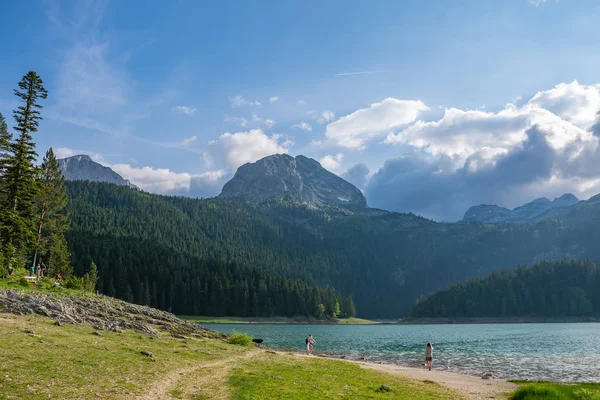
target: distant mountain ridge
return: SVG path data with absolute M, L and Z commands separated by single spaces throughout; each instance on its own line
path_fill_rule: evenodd
M 59 168 L 66 180 L 76 181 L 78 180 L 98 182 L 106 182 L 138 189 L 137 187 L 114 171 L 110 168 L 102 165 L 92 160 L 92 158 L 86 155 L 76 155 L 74 156 L 57 160 L 59 164 Z
M 295 157 L 285 154 L 275 154 L 261 159 L 253 163 L 247 163 L 238 168 L 233 178 L 225 184 L 218 198 L 238 198 L 249 204 L 257 205 L 271 200 L 282 199 L 293 202 L 307 205 L 311 208 L 316 209 L 328 206 L 367 208 L 367 203 L 366 199 L 360 190 L 350 183 L 323 168 L 316 160 L 300 155 Z
M 559 215 L 569 211 L 569 208 L 581 202 L 577 197 L 572 194 L 564 194 L 552 201 L 544 197 L 536 199 L 519 207 L 514 208 L 513 210 L 495 205 L 480 205 L 469 208 L 463 217 L 463 221 L 472 221 L 490 223 L 503 223 L 507 222 L 514 223 L 519 223 L 536 222 L 546 217 Z

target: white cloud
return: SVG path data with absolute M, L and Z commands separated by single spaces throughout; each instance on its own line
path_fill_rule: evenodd
M 326 130 L 326 137 L 341 146 L 349 148 L 360 149 L 364 148 L 367 141 L 383 132 L 393 128 L 413 122 L 420 114 L 429 109 L 422 101 L 406 100 L 400 100 L 393 98 L 386 98 L 383 102 L 371 104 L 370 108 L 360 109 L 333 122 L 327 125 Z
M 290 141 L 285 141 L 281 135 L 274 134 L 270 136 L 266 135 L 261 129 L 255 129 L 245 132 L 229 133 L 222 134 L 217 141 L 211 144 L 217 144 L 221 146 L 224 152 L 225 160 L 229 167 L 234 170 L 245 163 L 252 162 L 269 155 L 279 153 L 287 153 L 292 144 Z
M 188 115 L 190 115 L 194 114 L 197 110 L 196 108 L 185 106 L 176 106 L 172 108 L 172 112 L 173 111 L 181 113 Z
M 529 3 L 537 7 L 542 4 L 546 3 L 549 0 L 529 0 Z
M 564 120 L 547 110 L 529 105 L 519 108 L 509 104 L 498 113 L 475 110 L 465 111 L 453 108 L 446 109 L 444 115 L 440 120 L 428 122 L 419 121 L 397 134 L 389 134 L 384 143 L 410 145 L 433 155 L 444 155 L 454 158 L 460 167 L 470 156 L 477 155 L 479 162 L 493 163 L 496 158 L 506 155 L 514 148 L 522 146 L 527 139 L 527 131 L 535 125 L 553 149 L 563 150 L 574 144 L 592 140 L 592 134 Z
M 272 96 L 274 97 L 270 97 L 269 101 L 270 103 L 274 103 L 278 101 L 279 99 L 279 97 L 277 96 Z
M 329 122 L 335 119 L 335 114 L 331 111 L 326 110 L 322 112 L 320 117 L 317 119 L 317 123 L 320 124 L 328 123 Z
M 248 125 L 248 121 L 246 118 L 242 117 L 232 117 L 228 115 L 225 115 L 224 122 L 239 124 L 240 126 L 245 127 Z
M 265 119 L 264 123 L 267 128 L 271 128 L 277 123 L 274 120 L 270 119 Z
M 562 83 L 549 90 L 539 92 L 530 99 L 529 104 L 549 110 L 563 119 L 572 123 L 584 129 L 588 129 L 596 122 L 596 114 L 600 109 L 600 84 L 594 85 L 583 85 L 574 80 L 572 83 Z
M 231 104 L 231 107 L 234 108 L 245 106 L 257 107 L 261 107 L 263 105 L 259 102 L 255 100 L 254 101 L 246 100 L 243 96 L 239 95 L 229 99 Z
M 198 195 L 200 192 L 212 189 L 213 195 L 218 193 L 219 187 L 226 173 L 222 170 L 210 171 L 200 174 L 179 173 L 163 168 L 154 168 L 147 166 L 140 168 L 133 167 L 128 164 L 106 164 L 111 168 L 125 178 L 143 190 L 154 193 L 167 194 L 179 194 Z
M 306 105 L 306 101 L 304 100 L 299 100 L 298 103 L 298 105 L 302 106 Z
M 177 147 L 186 147 L 192 144 L 197 140 L 197 136 L 196 135 L 190 136 L 192 137 L 182 139 L 180 142 L 176 143 Z
M 253 113 L 252 116 L 252 121 L 256 123 L 260 122 L 263 120 L 259 117 L 258 117 L 256 113 Z
M 448 108 L 438 121 L 419 121 L 395 134 L 390 133 L 384 143 L 414 147 L 413 151 L 388 161 L 370 179 L 366 189 L 367 198 L 372 206 L 399 211 L 409 211 L 442 220 L 457 220 L 471 206 L 479 204 L 497 204 L 511 208 L 539 197 L 556 197 L 567 192 L 586 198 L 600 191 L 600 139 L 587 129 L 593 121 L 597 90 L 597 86 L 585 86 L 575 83 L 561 84 L 552 89 L 538 93 L 520 107 L 509 104 L 499 111 L 467 110 Z
M 343 159 L 343 153 L 339 153 L 335 155 L 327 155 L 318 160 L 323 167 L 328 170 L 335 173 L 339 172 L 340 167 Z
M 309 124 L 305 122 L 301 122 L 292 126 L 292 128 L 296 128 L 304 130 L 310 132 L 312 132 L 312 126 Z
M 55 155 L 57 159 L 67 158 L 76 155 L 75 151 L 72 149 L 64 147 L 61 147 L 53 149 Z

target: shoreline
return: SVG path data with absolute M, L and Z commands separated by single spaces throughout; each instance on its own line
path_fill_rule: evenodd
M 600 323 L 600 317 L 533 317 L 529 316 L 525 317 L 447 317 L 425 318 L 409 318 L 394 320 L 385 319 L 377 320 L 372 320 L 357 318 L 340 319 L 327 317 L 328 318 L 317 318 L 300 316 L 296 317 L 232 317 L 228 316 L 222 317 L 196 316 L 180 315 L 178 318 L 200 324 L 283 324 L 306 325 L 421 325 L 466 324 L 517 324 L 532 323 L 536 324 L 551 323 Z
M 450 324 L 510 324 L 533 323 L 596 323 L 600 322 L 600 317 L 437 317 L 435 318 L 410 318 L 397 320 L 394 324 L 403 325 Z
M 358 318 L 337 319 L 328 317 L 324 318 L 311 318 L 302 316 L 296 317 L 220 317 L 198 316 L 178 315 L 178 318 L 200 324 L 285 324 L 308 325 L 372 325 L 385 324 L 390 322 L 383 322 Z
M 496 398 L 503 396 L 507 397 L 518 388 L 517 384 L 503 379 L 493 378 L 483 378 L 479 376 L 465 374 L 444 370 L 434 368 L 430 371 L 425 368 L 421 368 L 361 360 L 350 359 L 343 356 L 336 356 L 321 354 L 312 356 L 302 353 L 292 351 L 278 350 L 272 350 L 279 354 L 290 355 L 297 357 L 314 358 L 323 358 L 348 362 L 358 364 L 363 368 L 367 368 L 393 375 L 404 377 L 425 382 L 433 382 L 450 389 L 454 390 L 469 399 Z

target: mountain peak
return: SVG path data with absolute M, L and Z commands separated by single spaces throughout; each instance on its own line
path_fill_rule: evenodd
M 527 222 L 536 221 L 544 218 L 550 215 L 551 209 L 554 216 L 558 212 L 562 212 L 567 208 L 579 203 L 579 199 L 572 194 L 565 194 L 551 201 L 545 197 L 538 198 L 530 202 L 517 207 L 512 210 L 494 205 L 480 205 L 469 208 L 463 217 L 463 221 L 475 221 L 492 223 L 503 222 Z
M 83 180 L 101 182 L 108 182 L 123 186 L 128 186 L 137 189 L 137 187 L 122 177 L 110 168 L 102 165 L 96 162 L 88 155 L 77 155 L 58 160 L 59 168 L 66 180 Z
M 224 185 L 220 198 L 240 198 L 250 204 L 259 204 L 269 200 L 280 198 L 308 205 L 312 208 L 319 208 L 332 205 L 344 207 L 351 206 L 367 207 L 366 200 L 361 191 L 348 182 L 323 168 L 318 161 L 301 155 L 294 157 L 287 154 L 275 154 L 263 158 L 253 163 L 247 163 L 238 168 L 234 177 Z

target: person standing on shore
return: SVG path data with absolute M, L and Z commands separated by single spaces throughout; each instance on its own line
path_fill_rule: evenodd
M 307 352 L 308 355 L 312 355 L 313 349 L 313 345 L 317 343 L 316 342 L 313 337 L 312 335 L 309 335 L 307 339 L 306 338 Z
M 425 355 L 426 367 L 428 367 L 429 371 L 431 371 L 432 365 L 432 357 L 433 347 L 432 343 L 427 343 L 425 351 Z

